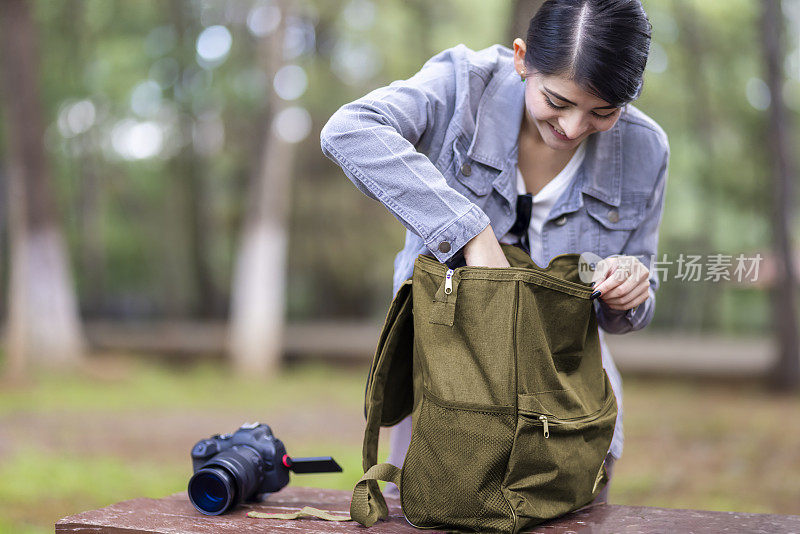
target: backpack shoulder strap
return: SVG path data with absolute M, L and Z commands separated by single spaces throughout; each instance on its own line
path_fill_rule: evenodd
M 411 354 L 401 348 L 410 346 L 408 335 L 413 336 L 413 320 L 411 316 L 412 298 L 411 279 L 407 279 L 399 288 L 392 302 L 381 332 L 378 345 L 368 380 L 365 398 L 366 424 L 362 453 L 362 461 L 364 474 L 355 486 L 350 509 L 352 519 L 367 527 L 372 525 L 379 519 L 386 519 L 388 515 L 388 508 L 378 485 L 379 480 L 392 482 L 400 486 L 400 468 L 388 463 L 377 464 L 377 455 L 380 428 L 384 418 L 385 402 L 391 402 L 400 393 L 404 393 L 408 399 L 407 392 L 398 392 L 393 390 L 403 389 L 403 382 L 394 377 L 390 378 L 390 371 L 397 373 L 399 369 L 406 369 L 406 366 L 397 367 L 396 359 L 410 358 Z M 407 410 L 394 407 L 390 411 L 401 414 Z M 413 388 L 409 373 L 406 388 Z M 393 391 L 387 393 L 387 383 Z M 412 329 L 407 328 L 412 323 Z
M 380 480 L 394 483 L 400 488 L 401 469 L 389 463 L 382 463 L 373 466 L 364 474 L 355 487 L 351 501 L 350 512 L 351 518 L 366 527 L 372 526 L 380 519 L 388 519 L 388 507 L 377 483 Z

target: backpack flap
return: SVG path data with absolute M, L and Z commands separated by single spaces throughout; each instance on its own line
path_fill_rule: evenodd
M 365 390 L 365 419 L 367 416 L 369 407 L 376 395 L 380 396 L 381 409 L 380 426 L 393 426 L 411 413 L 413 398 L 412 368 L 414 335 L 412 305 L 412 282 L 409 278 L 399 288 L 392 302 L 382 329 Z M 382 374 L 380 391 L 369 391 L 377 373 Z

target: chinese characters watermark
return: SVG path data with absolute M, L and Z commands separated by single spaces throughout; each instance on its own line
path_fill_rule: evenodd
M 702 255 L 682 253 L 672 260 L 668 260 L 667 254 L 661 254 L 661 260 L 652 255 L 649 262 L 650 272 L 655 274 L 659 280 L 678 280 L 688 282 L 710 281 L 717 282 L 724 280 L 742 283 L 757 281 L 761 262 L 763 258 L 760 253 L 750 256 L 741 253 L 737 255 L 715 254 Z M 638 274 L 638 271 L 646 268 L 641 257 L 620 255 L 614 255 L 618 260 L 618 267 L 610 277 L 617 276 L 623 278 Z M 592 281 L 595 270 L 603 265 L 604 259 L 592 252 L 585 252 L 580 255 L 579 274 L 581 281 L 588 283 Z

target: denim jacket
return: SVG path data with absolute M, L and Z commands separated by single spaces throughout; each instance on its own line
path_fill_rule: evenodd
M 402 282 L 412 275 L 415 257 L 427 253 L 450 265 L 468 242 L 490 224 L 498 240 L 505 235 L 516 220 L 518 134 L 524 108 L 524 86 L 514 68 L 512 50 L 499 44 L 476 52 L 460 44 L 431 57 L 416 75 L 375 90 L 336 111 L 321 130 L 321 151 L 340 166 L 348 177 L 366 196 L 381 202 L 407 228 L 405 246 L 394 259 L 394 295 Z M 542 254 L 548 261 L 558 254 L 592 252 L 603 258 L 616 254 L 636 256 L 650 271 L 649 298 L 634 310 L 616 311 L 597 299 L 595 304 L 599 326 L 608 333 L 623 333 L 644 328 L 653 317 L 659 280 L 650 262 L 657 254 L 658 232 L 663 210 L 669 151 L 666 133 L 650 118 L 631 104 L 627 105 L 613 128 L 587 137 L 585 159 L 574 180 L 553 206 L 542 228 Z
M 380 201 L 407 229 L 404 248 L 394 258 L 393 295 L 412 274 L 415 258 L 426 253 L 453 267 L 467 242 L 491 224 L 496 237 L 500 240 L 516 222 L 516 171 L 519 129 L 524 108 L 524 86 L 514 68 L 512 50 L 499 44 L 476 52 L 461 44 L 435 55 L 411 78 L 394 82 L 340 108 L 321 130 L 321 151 L 339 165 L 357 188 L 370 198 Z M 634 310 L 614 311 L 599 299 L 595 300 L 603 363 L 613 387 L 619 410 L 609 454 L 620 458 L 624 440 L 621 378 L 605 342 L 603 332 L 623 333 L 644 328 L 653 317 L 659 280 L 651 264 L 657 253 L 658 231 L 663 212 L 669 150 L 666 134 L 651 118 L 629 104 L 611 129 L 588 136 L 584 161 L 573 181 L 554 204 L 542 228 L 542 252 L 548 262 L 558 254 L 591 252 L 604 258 L 616 254 L 636 256 L 650 271 L 649 298 Z M 399 441 L 410 440 L 410 425 Z

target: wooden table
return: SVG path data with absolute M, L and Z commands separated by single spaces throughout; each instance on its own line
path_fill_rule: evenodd
M 348 512 L 351 492 L 300 487 L 287 487 L 272 495 L 262 503 L 241 505 L 231 512 L 220 516 L 206 516 L 196 511 L 184 491 L 159 499 L 135 499 L 118 503 L 101 509 L 81 513 L 61 519 L 55 526 L 56 533 L 101 533 L 130 534 L 137 533 L 160 534 L 201 533 L 228 534 L 273 532 L 278 533 L 384 533 L 437 532 L 429 530 L 418 530 L 410 526 L 403 517 L 398 499 L 387 497 L 390 513 L 389 521 L 380 521 L 368 530 L 353 522 L 331 522 L 313 518 L 290 520 L 258 519 L 246 517 L 247 511 L 282 512 L 297 511 L 305 505 L 331 511 Z M 534 528 L 526 532 L 554 534 L 581 533 L 737 533 L 800 533 L 800 516 L 705 511 L 617 505 L 600 505 L 578 511 Z

